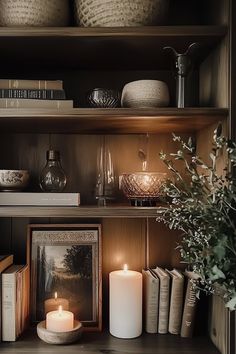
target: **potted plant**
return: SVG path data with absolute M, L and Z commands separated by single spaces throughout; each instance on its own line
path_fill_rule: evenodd
M 226 306 L 232 310 L 236 308 L 236 224 L 235 220 L 236 210 L 236 180 L 232 171 L 236 165 L 236 143 L 222 136 L 222 128 L 221 124 L 214 132 L 212 150 L 209 156 L 209 161 L 204 161 L 195 153 L 195 147 L 191 138 L 186 143 L 178 136 L 173 135 L 173 140 L 179 144 L 179 150 L 167 156 L 164 152 L 160 152 L 160 157 L 174 177 L 167 180 L 163 187 L 168 204 L 158 208 L 157 221 L 162 221 L 171 229 L 181 230 L 183 234 L 182 242 L 178 246 L 182 259 L 190 269 L 199 274 L 200 282 L 197 289 L 214 294 L 220 291 L 226 302 Z M 178 160 L 184 165 L 184 174 L 180 173 L 175 165 Z M 224 165 L 222 169 L 222 161 L 224 161 Z

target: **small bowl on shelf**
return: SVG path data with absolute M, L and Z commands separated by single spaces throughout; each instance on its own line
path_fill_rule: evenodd
M 130 201 L 131 205 L 136 206 L 155 206 L 156 203 L 163 194 L 161 190 L 161 186 L 162 186 L 166 179 L 166 173 L 156 172 L 136 172 L 132 173 L 123 173 L 121 177 L 120 185 L 122 190 L 125 195 Z
M 37 333 L 39 338 L 43 341 L 49 344 L 61 345 L 66 344 L 71 344 L 77 342 L 80 338 L 82 333 L 83 327 L 81 322 L 75 320 L 74 323 L 74 327 L 71 331 L 59 332 L 55 332 L 47 329 L 46 326 L 46 321 L 41 321 L 37 326 Z
M 122 107 L 133 108 L 146 108 L 165 107 L 169 106 L 169 102 L 170 100 L 168 87 L 166 83 L 162 81 L 156 80 L 137 80 L 139 81 L 134 81 L 126 84 L 123 89 L 122 93 L 121 102 Z
M 15 192 L 24 190 L 28 185 L 29 181 L 29 171 L 27 170 L 0 170 L 0 191 L 4 191 Z
M 119 91 L 111 89 L 101 88 L 95 88 L 90 91 L 89 92 L 87 96 L 87 100 L 90 107 L 95 108 L 114 108 L 119 106 L 120 104 L 120 95 Z

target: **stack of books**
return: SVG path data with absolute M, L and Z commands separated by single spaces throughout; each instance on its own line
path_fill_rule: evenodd
M 194 324 L 197 301 L 195 288 L 193 285 L 193 281 L 198 281 L 198 277 L 193 272 L 185 271 L 184 274 L 177 269 L 169 270 L 158 267 L 154 269 L 142 269 L 143 277 L 145 324 L 145 330 L 149 333 L 157 333 L 164 334 L 168 333 L 175 334 L 179 334 L 183 337 L 191 337 L 193 333 Z M 186 278 L 186 287 L 184 286 L 185 282 Z
M 0 108 L 33 108 L 56 109 L 68 109 L 73 108 L 73 100 L 66 100 L 65 92 L 63 89 L 63 82 L 60 80 L 56 80 L 52 81 L 48 80 L 22 80 L 0 79 Z
M 27 328 L 29 321 L 29 270 L 28 266 L 20 265 L 13 265 L 13 255 L 6 255 L 4 256 L 0 256 L 0 323 L 0 341 L 15 341 L 23 332 Z

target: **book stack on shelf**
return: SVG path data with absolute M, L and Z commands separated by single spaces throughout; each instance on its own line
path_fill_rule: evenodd
M 144 301 L 145 323 L 145 329 L 147 333 L 157 333 L 164 334 L 168 333 L 175 334 L 179 334 L 183 337 L 192 337 L 194 326 L 195 315 L 197 303 L 196 291 L 193 285 L 193 281 L 198 281 L 197 277 L 193 272 L 185 271 L 183 275 L 179 270 L 165 270 L 157 266 L 154 270 L 149 268 L 142 271 L 144 284 Z M 187 285 L 185 288 L 185 278 Z
M 0 256 L 0 341 L 15 341 L 23 332 L 27 328 L 29 321 L 29 269 L 27 265 L 17 265 L 13 264 L 13 255 Z
M 63 86 L 63 82 L 60 80 L 22 80 L 0 79 L 0 108 L 22 108 L 67 109 L 73 108 L 73 100 L 67 100 Z

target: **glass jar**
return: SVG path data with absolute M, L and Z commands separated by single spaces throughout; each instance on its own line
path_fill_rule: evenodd
M 60 157 L 60 151 L 50 150 L 46 152 L 46 156 L 47 162 L 40 175 L 40 188 L 45 192 L 62 192 L 64 189 L 66 185 L 67 179 L 64 171 L 62 167 L 61 168 Z

